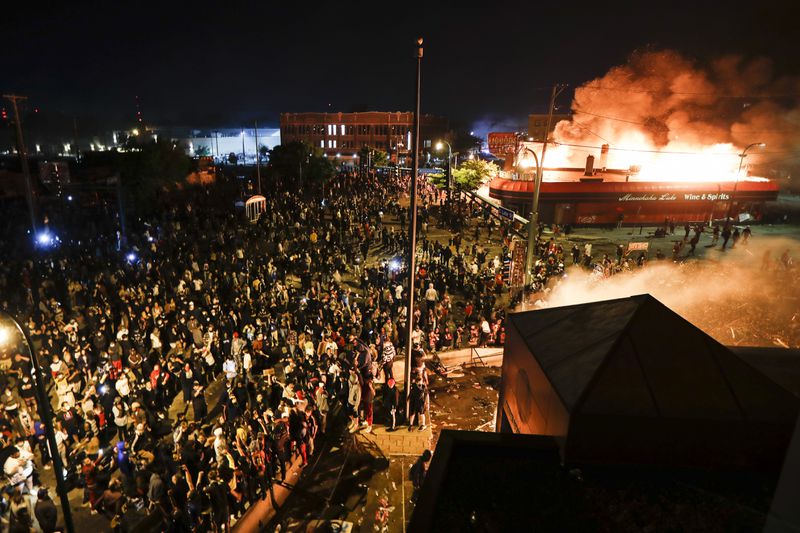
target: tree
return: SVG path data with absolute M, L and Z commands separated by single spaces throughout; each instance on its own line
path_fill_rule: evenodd
M 453 170 L 453 183 L 455 187 L 459 189 L 472 191 L 480 187 L 483 182 L 497 175 L 499 171 L 498 167 L 492 163 L 479 159 L 473 159 L 462 162 L 458 167 Z
M 439 188 L 446 188 L 447 184 L 447 176 L 446 172 L 436 171 L 438 172 L 428 174 L 427 177 L 429 182 L 430 182 Z
M 365 165 L 371 164 L 372 167 L 382 167 L 387 166 L 388 160 L 388 154 L 384 151 L 364 146 L 359 152 L 359 158 L 362 164 Z
M 295 141 L 282 145 L 275 146 L 269 153 L 269 162 L 267 166 L 267 173 L 273 177 L 302 179 L 303 182 L 320 182 L 330 178 L 335 174 L 336 170 L 334 163 L 326 157 L 321 149 L 299 141 Z
M 232 165 L 236 165 L 238 161 L 238 157 L 235 152 L 231 152 L 228 157 L 228 163 Z
M 132 141 L 128 143 L 129 150 L 115 155 L 113 166 L 120 175 L 124 186 L 139 209 L 144 211 L 155 206 L 157 197 L 161 191 L 167 188 L 185 180 L 191 169 L 191 160 L 182 146 L 170 140 L 162 139 L 138 142 Z

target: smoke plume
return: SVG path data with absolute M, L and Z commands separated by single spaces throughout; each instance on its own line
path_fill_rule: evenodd
M 636 294 L 649 293 L 723 344 L 799 348 L 800 344 L 800 278 L 797 274 L 797 268 L 787 269 L 780 257 L 786 252 L 797 259 L 798 241 L 784 238 L 765 238 L 751 239 L 747 247 L 739 246 L 722 254 L 716 260 L 712 258 L 677 264 L 670 261 L 652 261 L 644 268 L 602 279 L 576 267 L 568 270 L 567 277 L 555 284 L 537 305 L 541 307 L 555 307 L 630 296 Z
M 588 82 L 576 89 L 572 106 L 573 120 L 558 122 L 554 135 L 556 142 L 571 145 L 599 146 L 608 142 L 611 148 L 607 167 L 627 169 L 632 165 L 642 166 L 642 178 L 682 179 L 680 175 L 698 169 L 697 179 L 708 179 L 710 173 L 734 174 L 740 158 L 735 156 L 750 143 L 767 143 L 764 150 L 752 150 L 746 162 L 752 165 L 772 164 L 785 168 L 798 163 L 797 153 L 800 149 L 800 78 L 774 76 L 770 60 L 762 58 L 748 61 L 738 56 L 727 56 L 703 66 L 673 50 L 634 52 L 625 65 L 614 67 L 603 76 Z M 553 155 L 548 151 L 548 166 L 583 166 L 587 153 L 598 155 L 599 150 L 570 146 L 559 146 Z M 653 154 L 648 151 L 704 153 L 701 157 L 689 154 Z

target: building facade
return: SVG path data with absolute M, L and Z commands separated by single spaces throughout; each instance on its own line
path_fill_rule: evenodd
M 611 170 L 586 178 L 582 169 L 546 169 L 540 191 L 539 202 L 539 221 L 548 224 L 594 225 L 635 224 L 662 224 L 666 218 L 679 223 L 707 222 L 724 218 L 730 209 L 739 221 L 739 213 L 746 213 L 756 220 L 760 219 L 765 203 L 776 200 L 778 195 L 778 187 L 774 182 L 763 180 L 754 181 L 748 180 L 717 182 L 666 182 L 628 181 L 625 171 Z M 489 196 L 501 201 L 503 206 L 524 215 L 530 212 L 534 189 L 534 181 L 508 179 L 496 176 L 489 185 Z
M 190 156 L 212 156 L 217 159 L 226 159 L 232 152 L 240 160 L 248 164 L 255 163 L 257 150 L 263 147 L 270 150 L 281 143 L 280 130 L 276 128 L 258 128 L 257 132 L 253 127 L 248 128 L 219 128 L 211 130 L 191 130 L 188 135 L 182 136 L 177 138 Z
M 304 142 L 321 149 L 330 157 L 338 157 L 345 160 L 355 159 L 358 151 L 365 147 L 385 151 L 393 162 L 405 163 L 412 140 L 413 112 L 379 112 L 325 113 L 307 112 L 305 113 L 282 113 L 280 117 L 280 136 L 283 143 L 298 141 Z M 420 150 L 425 151 L 432 151 L 437 140 L 444 136 L 448 129 L 448 123 L 445 118 L 422 114 L 420 128 Z
M 544 142 L 546 135 L 545 135 L 547 128 L 548 114 L 530 114 L 528 117 L 528 134 L 535 142 Z M 550 127 L 549 133 L 553 132 L 557 123 L 563 120 L 572 120 L 572 114 L 553 114 Z

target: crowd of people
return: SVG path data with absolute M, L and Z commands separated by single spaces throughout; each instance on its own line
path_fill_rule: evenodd
M 51 451 L 38 413 L 29 354 L 19 341 L 0 345 L 1 439 L 8 497 L 2 510 L 13 531 L 52 530 L 54 520 L 41 479 L 57 453 L 70 488 L 82 489 L 84 506 L 107 517 L 114 529 L 125 530 L 133 521 L 148 520 L 160 531 L 223 531 L 257 499 L 270 497 L 274 484 L 282 481 L 293 460 L 305 465 L 315 452 L 317 438 L 333 427 L 331 413 L 349 415 L 349 431 L 371 431 L 375 403 L 391 429 L 405 420 L 409 429 L 426 427 L 427 387 L 426 352 L 503 342 L 501 257 L 490 258 L 481 241 L 482 212 L 467 204 L 457 205 L 458 218 L 441 206 L 442 198 L 426 185 L 420 202 L 416 307 L 412 331 L 408 331 L 407 209 L 400 204 L 409 184 L 407 178 L 342 173 L 321 191 L 300 189 L 291 183 L 271 183 L 267 209 L 255 225 L 220 201 L 214 185 L 189 191 L 181 202 L 167 196 L 156 214 L 131 222 L 126 235 L 75 233 L 60 246 L 25 254 L 9 249 L 0 268 L 0 307 L 22 320 L 46 374 L 57 447 Z M 408 413 L 395 384 L 392 362 L 405 349 L 410 336 L 415 347 Z M 457 228 L 444 243 L 428 238 L 435 223 Z M 462 232 L 475 219 L 476 239 L 467 247 Z

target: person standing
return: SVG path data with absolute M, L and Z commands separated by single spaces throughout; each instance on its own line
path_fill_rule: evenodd
M 393 378 L 389 378 L 386 383 L 386 388 L 383 399 L 385 409 L 388 414 L 387 421 L 387 431 L 395 431 L 396 427 L 396 415 L 399 398 L 399 392 L 396 386 L 395 380 Z
M 362 388 L 362 399 L 364 416 L 364 420 L 361 425 L 365 427 L 364 432 L 367 433 L 371 433 L 373 421 L 373 403 L 375 395 L 375 391 L 373 381 L 370 379 L 366 379 Z
M 348 413 L 350 417 L 350 423 L 347 429 L 351 432 L 355 432 L 359 426 L 359 421 L 358 410 L 361 400 L 361 386 L 360 386 L 358 373 L 355 368 L 351 368 L 349 378 L 347 382 L 348 390 L 347 401 L 348 399 Z
M 325 389 L 323 381 L 319 381 L 316 388 L 314 398 L 320 418 L 319 424 L 319 428 L 322 433 L 325 433 L 327 425 L 327 414 L 329 410 L 328 395 L 327 391 Z
M 420 490 L 423 484 L 429 465 L 429 463 L 432 457 L 432 452 L 426 448 L 409 470 L 409 476 L 413 486 L 414 492 L 412 496 L 412 500 L 416 501 Z
M 38 490 L 37 501 L 34 511 L 35 516 L 43 533 L 52 533 L 56 531 L 58 512 L 56 507 L 53 501 L 50 497 L 47 489 L 42 488 Z
M 742 234 L 742 241 L 743 245 L 747 245 L 747 244 L 752 233 L 750 226 L 746 226 L 743 231 Z
M 722 232 L 722 235 L 723 241 L 721 249 L 724 251 L 726 249 L 727 245 L 732 233 L 730 227 L 731 226 L 726 226 Z
M 414 423 L 416 422 L 420 431 L 424 430 L 426 426 L 425 421 L 424 409 L 425 405 L 425 392 L 424 385 L 419 375 L 416 375 L 413 379 L 409 392 L 408 431 L 412 431 Z
M 198 381 L 195 381 L 193 385 L 192 399 L 192 403 L 195 421 L 202 422 L 208 414 L 208 410 L 203 388 Z

